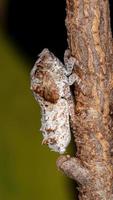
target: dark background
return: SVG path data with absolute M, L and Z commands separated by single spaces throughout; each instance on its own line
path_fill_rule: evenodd
M 25 54 L 29 56 L 31 60 L 34 60 L 39 52 L 44 48 L 48 48 L 53 52 L 60 58 L 62 59 L 63 57 L 64 50 L 65 50 L 67 46 L 66 35 L 66 30 L 64 22 L 65 16 L 65 0 L 43 0 L 37 1 L 33 0 L 31 1 L 23 0 L 25 1 L 19 0 L 12 0 L 10 1 L 9 1 L 7 17 L 6 18 L 6 27 L 7 31 L 10 36 L 18 45 L 25 53 Z
M 63 58 L 63 53 L 67 46 L 66 34 L 66 30 L 64 22 L 66 13 L 65 12 L 65 0 L 42 0 L 38 1 L 34 0 L 30 1 L 24 0 L 25 1 L 19 0 L 10 0 L 8 6 L 8 10 L 6 20 L 6 28 L 8 33 L 11 37 L 25 53 L 25 54 L 29 56 L 31 60 L 34 60 L 38 53 L 44 48 L 48 48 L 52 51 L 61 59 Z M 111 18 L 111 24 L 113 28 L 113 1 L 111 0 L 110 0 Z

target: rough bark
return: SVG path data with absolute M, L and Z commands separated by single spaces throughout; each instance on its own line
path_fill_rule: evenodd
M 113 75 L 112 56 L 113 58 L 112 38 L 110 26 L 109 5 L 108 0 L 66 0 L 67 7 L 66 10 L 67 15 L 66 18 L 66 23 L 68 39 L 68 45 L 72 56 L 76 58 L 81 65 L 75 66 L 73 71 L 81 78 L 81 82 L 85 89 L 85 94 L 81 89 L 80 85 L 74 84 L 74 96 L 76 104 L 75 107 L 75 115 L 72 124 L 73 132 L 77 148 L 76 157 L 72 158 L 68 156 L 62 156 L 58 159 L 57 164 L 58 168 L 71 178 L 77 181 L 79 185 L 79 200 L 109 200 L 113 199 L 112 192 L 113 194 L 113 176 L 112 157 L 113 151 L 112 147 L 113 141 L 113 97 L 112 99 L 113 93 L 112 91 L 113 85 L 112 77 Z

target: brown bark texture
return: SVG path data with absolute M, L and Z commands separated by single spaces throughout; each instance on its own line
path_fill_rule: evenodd
M 78 182 L 79 188 L 79 200 L 113 200 L 113 164 L 112 159 L 113 151 L 112 147 L 113 143 L 113 93 L 113 56 L 112 37 L 110 25 L 109 0 L 66 0 L 66 24 L 68 40 L 68 44 L 71 56 L 75 58 L 79 64 L 74 66 L 73 73 L 77 74 L 81 80 L 81 84 L 74 83 L 75 116 L 72 120 L 72 127 L 76 145 L 77 147 L 76 157 L 71 158 L 70 156 L 61 156 L 57 161 L 58 168 L 71 178 Z

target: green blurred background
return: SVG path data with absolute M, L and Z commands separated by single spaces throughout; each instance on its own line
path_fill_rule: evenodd
M 19 26 L 16 14 L 15 6 L 12 10 L 13 1 L 4 0 L 0 0 L 0 200 L 64 200 L 74 200 L 75 198 L 74 183 L 58 171 L 56 167 L 56 160 L 59 156 L 56 152 L 51 152 L 47 146 L 41 146 L 42 136 L 39 130 L 40 126 L 40 110 L 38 105 L 34 99 L 29 88 L 30 86 L 29 74 L 33 63 L 36 58 L 36 54 L 38 53 L 45 43 L 45 47 L 50 42 L 50 48 L 55 51 L 52 47 L 52 44 L 54 47 L 54 38 L 47 42 L 42 40 L 39 44 L 41 32 L 39 34 L 38 39 L 36 42 L 38 46 L 36 49 L 34 36 L 30 35 L 30 39 L 26 40 L 27 34 L 25 31 L 25 27 L 18 30 L 14 27 Z M 62 55 L 65 45 L 60 48 L 60 53 L 58 53 L 58 47 L 56 47 L 56 54 Z M 16 21 L 11 30 L 11 24 L 14 19 L 12 16 L 15 14 Z M 22 40 L 18 35 L 23 35 L 25 35 L 25 39 L 27 47 L 24 42 L 24 36 Z M 55 38 L 56 45 L 58 39 Z M 23 13 L 19 10 L 20 15 Z M 44 43 L 41 47 L 41 42 Z M 28 46 L 29 43 L 33 45 Z M 31 19 L 31 25 L 32 23 L 32 17 Z

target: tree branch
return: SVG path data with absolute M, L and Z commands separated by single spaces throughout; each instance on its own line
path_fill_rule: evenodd
M 112 81 L 113 68 L 112 67 L 113 63 L 112 62 L 113 51 L 112 42 L 112 37 L 110 25 L 109 6 L 108 0 L 105 1 L 101 0 L 66 0 L 66 6 L 67 4 L 66 12 L 67 14 L 66 19 L 66 23 L 68 39 L 68 44 L 71 56 L 75 58 L 77 62 L 74 67 L 73 77 L 75 73 L 81 80 L 81 85 L 75 82 L 73 89 L 74 90 L 75 108 L 75 116 L 72 123 L 72 127 L 76 145 L 77 149 L 76 158 L 71 158 L 64 162 L 58 162 L 58 167 L 66 174 L 81 184 L 80 191 L 80 200 L 106 200 L 112 198 L 113 170 L 111 162 L 111 154 L 110 150 L 113 143 L 113 137 L 111 128 L 113 123 L 113 119 L 110 115 L 110 108 L 111 102 L 110 98 L 111 90 L 113 86 Z M 88 171 L 88 179 L 86 178 L 86 185 L 82 179 L 85 180 L 84 172 L 86 168 Z M 81 167 L 80 163 L 83 163 L 84 168 Z M 82 92 L 83 88 L 86 88 L 85 92 Z M 81 162 L 77 162 L 79 159 Z
M 70 140 L 70 123 L 69 118 L 71 118 L 71 122 L 72 132 L 74 136 L 77 149 L 76 157 L 72 158 L 69 156 L 62 156 L 58 159 L 57 164 L 58 168 L 71 178 L 77 181 L 79 185 L 79 200 L 113 200 L 113 168 L 112 161 L 113 129 L 113 107 L 112 103 L 113 99 L 113 95 L 112 91 L 113 87 L 113 83 L 112 79 L 113 75 L 113 64 L 112 60 L 113 54 L 112 37 L 110 25 L 109 6 L 108 0 L 66 0 L 67 9 L 66 10 L 67 15 L 66 18 L 66 23 L 69 49 L 65 54 L 64 61 L 69 64 L 68 59 L 74 62 L 74 67 L 68 81 L 65 68 L 59 60 L 50 52 L 47 49 L 42 52 L 31 73 L 31 83 L 35 98 L 40 103 L 42 110 L 42 129 L 45 143 L 55 151 L 62 153 L 64 152 Z M 75 77 L 75 82 L 72 87 L 69 86 L 69 82 L 73 82 Z M 70 65 L 66 65 L 69 72 L 70 70 Z
M 88 169 L 85 169 L 78 158 L 72 158 L 68 155 L 66 156 L 60 156 L 58 160 L 57 161 L 57 167 L 62 171 L 69 177 L 72 179 L 73 179 L 79 183 L 83 185 L 87 184 L 89 181 L 90 175 Z

